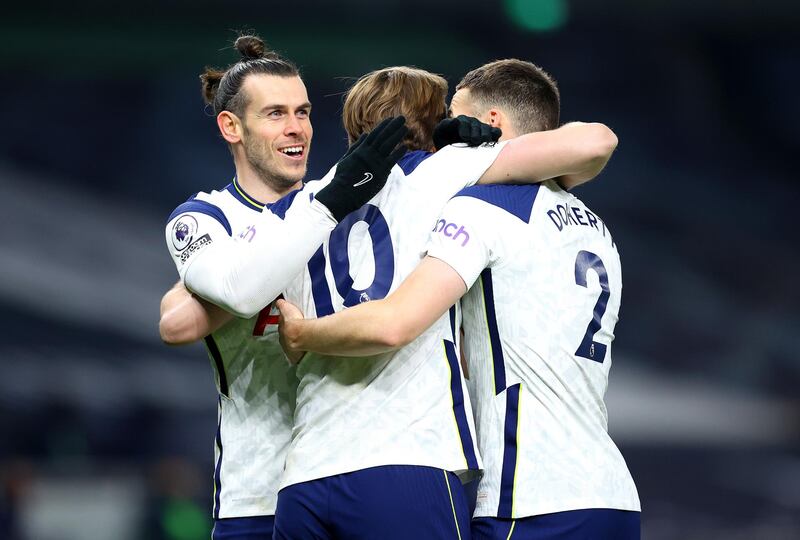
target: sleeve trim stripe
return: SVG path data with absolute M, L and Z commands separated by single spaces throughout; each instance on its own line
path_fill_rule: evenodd
M 181 214 L 193 212 L 207 215 L 217 220 L 225 229 L 229 236 L 232 236 L 232 228 L 227 218 L 222 210 L 218 207 L 205 201 L 195 199 L 186 202 L 178 206 L 170 215 L 167 221 L 171 221 L 176 217 Z

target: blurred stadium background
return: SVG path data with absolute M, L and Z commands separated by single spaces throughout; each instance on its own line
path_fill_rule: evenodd
M 142 0 L 113 4 L 96 0 L 73 4 L 19 3 L 6 7 L 0 24 L 0 100 L 5 127 L 0 133 L 0 182 L 3 202 L 0 250 L 0 538 L 16 540 L 208 539 L 213 437 L 216 417 L 212 372 L 203 347 L 168 349 L 157 338 L 158 301 L 177 275 L 164 247 L 163 227 L 170 210 L 194 192 L 226 185 L 234 174 L 230 158 L 202 104 L 197 77 L 204 65 L 227 66 L 234 29 L 252 28 L 301 66 L 314 106 L 310 177 L 320 176 L 346 148 L 340 122 L 341 96 L 352 78 L 383 65 L 411 64 L 444 74 L 453 86 L 466 71 L 495 58 L 517 57 L 538 62 L 557 78 L 562 92 L 562 120 L 597 120 L 612 126 L 620 138 L 619 149 L 601 178 L 576 192 L 608 222 L 622 254 L 625 290 L 609 391 L 610 430 L 625 455 L 641 493 L 644 539 L 800 539 L 800 315 L 799 258 L 795 220 L 800 200 L 795 160 L 800 150 L 800 4 L 794 0 L 499 0 L 357 0 L 289 2 Z

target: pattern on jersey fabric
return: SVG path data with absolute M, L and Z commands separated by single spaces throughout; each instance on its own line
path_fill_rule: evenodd
M 206 345 L 209 353 L 213 359 L 219 380 L 219 390 L 222 395 L 229 397 L 229 390 L 228 383 L 223 360 L 221 353 L 212 335 L 208 335 L 204 339 Z
M 492 356 L 495 394 L 497 396 L 504 392 L 506 401 L 505 412 L 503 450 L 503 458 L 498 509 L 498 517 L 512 517 L 514 488 L 517 458 L 518 430 L 519 417 L 518 408 L 521 384 L 519 383 L 507 388 L 505 364 L 505 360 L 496 317 L 492 272 L 490 268 L 486 268 L 481 274 L 480 278 L 486 325 Z
M 445 352 L 446 360 L 449 366 L 451 375 L 451 394 L 453 405 L 453 411 L 467 467 L 469 470 L 479 469 L 473 442 L 468 423 L 466 410 L 464 404 L 464 398 L 458 357 L 456 353 L 455 346 L 451 341 L 443 340 Z
M 493 366 L 495 395 L 498 395 L 506 389 L 505 362 L 497 322 L 495 307 L 492 277 L 491 269 L 487 268 L 480 274 L 480 280 L 483 297 L 486 324 L 491 346 Z
M 506 389 L 506 407 L 504 429 L 504 444 L 502 470 L 501 474 L 500 495 L 498 507 L 498 517 L 511 518 L 513 514 L 513 504 L 518 447 L 519 405 L 521 382 Z

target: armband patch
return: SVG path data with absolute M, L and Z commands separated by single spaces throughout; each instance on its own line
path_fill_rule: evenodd
M 212 240 L 209 234 L 205 234 L 184 249 L 180 256 L 181 263 L 185 263 L 191 256 L 195 254 L 199 251 L 204 247 L 211 244 Z
M 177 219 L 172 229 L 171 238 L 172 244 L 176 251 L 180 252 L 187 248 L 193 241 L 198 229 L 198 224 L 196 219 L 192 216 L 188 214 L 184 214 Z

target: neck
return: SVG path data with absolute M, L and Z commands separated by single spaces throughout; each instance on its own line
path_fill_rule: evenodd
M 236 162 L 236 172 L 237 180 L 242 189 L 247 192 L 250 196 L 264 203 L 272 203 L 294 190 L 302 187 L 302 182 L 300 181 L 288 187 L 278 187 L 267 179 L 262 178 L 248 163 L 242 164 Z

